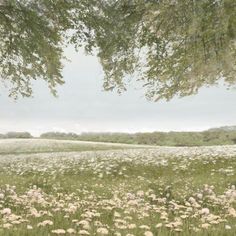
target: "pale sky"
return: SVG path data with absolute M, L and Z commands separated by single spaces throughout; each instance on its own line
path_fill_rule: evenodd
M 65 54 L 72 62 L 66 62 L 63 73 L 66 83 L 57 89 L 60 97 L 56 98 L 52 96 L 44 83 L 38 82 L 34 86 L 34 98 L 20 98 L 17 102 L 9 98 L 4 88 L 0 87 L 0 133 L 4 133 L 10 131 L 28 131 L 37 136 L 43 132 L 50 131 L 73 132 L 77 133 L 84 132 L 137 132 L 160 131 L 168 131 L 173 130 L 177 131 L 190 130 L 194 131 L 208 129 L 208 128 L 229 125 L 236 125 L 236 89 L 227 90 L 222 86 L 201 89 L 199 94 L 192 96 L 179 99 L 175 99 L 169 102 L 160 101 L 155 103 L 146 100 L 144 96 L 144 91 L 134 83 L 129 90 L 121 95 L 119 95 L 114 92 L 104 92 L 102 88 L 102 83 L 103 73 L 100 65 L 96 57 L 83 55 L 83 52 L 77 53 L 71 48 L 67 48 Z

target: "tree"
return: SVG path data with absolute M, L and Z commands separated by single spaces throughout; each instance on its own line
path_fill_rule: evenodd
M 5 138 L 20 138 L 29 139 L 34 137 L 28 132 L 9 132 L 5 134 L 4 137 Z
M 236 84 L 236 2 L 232 0 L 122 0 L 57 0 L 53 1 L 43 0 L 0 0 L 0 76 L 5 83 L 10 84 L 10 96 L 30 96 L 32 92 L 31 79 L 42 79 L 46 81 L 54 95 L 56 85 L 63 83 L 62 73 L 63 48 L 69 44 L 74 44 L 76 48 L 84 47 L 87 53 L 96 53 L 99 58 L 104 70 L 104 89 L 109 90 L 116 89 L 119 93 L 126 89 L 127 78 L 134 77 L 141 82 L 146 89 L 146 95 L 148 99 L 156 100 L 164 98 L 168 100 L 176 96 L 186 96 L 197 92 L 200 87 L 216 84 L 222 79 L 230 86 Z

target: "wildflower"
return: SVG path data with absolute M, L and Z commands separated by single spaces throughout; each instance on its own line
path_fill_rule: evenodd
M 43 226 L 43 227 L 48 225 L 52 226 L 50 225 L 53 225 L 53 222 L 50 220 L 46 220 L 37 224 L 38 227 Z
M 99 227 L 103 225 L 102 224 L 100 221 L 96 221 L 95 220 L 94 225 L 98 227 L 99 225 Z
M 9 208 L 3 208 L 5 209 L 1 210 L 1 214 L 6 215 L 10 215 L 11 213 L 11 209 Z
M 103 235 L 108 235 L 109 231 L 105 228 L 101 228 L 103 227 L 97 229 L 97 233 Z
M 15 224 L 16 225 L 21 224 L 21 221 L 17 220 L 13 220 L 11 223 L 14 225 Z
M 121 233 L 119 232 L 115 232 L 114 235 L 117 236 L 121 236 Z M 126 236 L 127 236 L 127 235 L 126 234 Z
M 121 217 L 121 214 L 117 212 L 114 212 L 114 217 Z
M 228 208 L 228 214 L 233 217 L 236 217 L 236 211 L 233 207 L 229 207 L 231 208 Z
M 150 231 L 146 231 L 144 234 L 144 236 L 153 236 L 153 233 Z
M 154 227 L 158 228 L 162 227 L 163 224 L 161 223 L 159 223 Z
M 63 229 L 57 229 L 55 230 L 50 231 L 52 232 L 52 233 L 60 235 L 60 234 L 64 234 L 67 232 Z
M 67 228 L 67 233 L 71 234 L 75 234 L 76 233 L 75 229 L 69 228 L 68 230 Z
M 90 225 L 88 221 L 86 220 L 82 220 L 78 222 L 77 225 L 81 225 L 83 229 L 88 230 L 90 229 Z
M 3 224 L 3 228 L 4 228 L 8 229 L 12 227 L 12 224 L 8 223 L 4 223 L 6 224 Z
M 210 224 L 206 223 L 205 223 L 200 226 L 204 229 L 206 229 L 210 227 Z
M 231 226 L 229 225 L 225 225 L 225 229 L 228 230 L 232 229 L 231 228 Z
M 201 230 L 199 228 L 195 227 L 193 227 L 193 231 L 195 232 L 199 232 Z
M 137 196 L 142 197 L 144 196 L 144 191 L 140 190 L 141 191 L 137 191 Z
M 128 229 L 132 229 L 136 228 L 136 224 L 129 224 L 128 227 Z
M 208 215 L 210 212 L 208 208 L 202 208 L 200 212 L 200 214 L 204 215 Z
M 27 229 L 30 230 L 34 228 L 30 225 L 27 225 Z
M 198 193 L 197 196 L 198 199 L 202 199 L 203 198 L 203 194 L 202 193 Z
M 84 230 L 80 230 L 79 233 L 79 235 L 90 235 L 90 233 L 88 231 Z

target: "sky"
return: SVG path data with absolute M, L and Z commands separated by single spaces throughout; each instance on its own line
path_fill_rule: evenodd
M 176 98 L 168 102 L 163 101 L 153 102 L 147 101 L 144 95 L 144 90 L 134 82 L 128 89 L 128 91 L 120 95 L 115 92 L 105 92 L 102 87 L 103 79 L 103 72 L 98 60 L 95 56 L 84 55 L 83 51 L 77 53 L 70 47 L 65 50 L 65 54 L 70 61 L 66 62 L 63 72 L 64 79 L 66 83 L 58 88 L 58 97 L 56 98 L 51 95 L 45 83 L 37 82 L 34 85 L 34 94 L 32 98 L 21 98 L 16 101 L 8 97 L 7 91 L 2 87 L 0 87 L 0 133 L 5 133 L 11 131 L 27 131 L 36 136 L 44 132 L 52 131 L 81 133 L 82 132 L 131 132 L 172 131 L 199 131 L 214 127 L 230 125 L 236 125 L 236 89 L 232 89 L 228 90 L 222 86 L 201 89 L 198 94 L 180 99 Z

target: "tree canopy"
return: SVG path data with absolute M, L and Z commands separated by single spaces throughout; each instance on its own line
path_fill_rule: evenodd
M 3 83 L 10 87 L 9 95 L 14 97 L 32 95 L 31 80 L 42 79 L 47 82 L 51 91 L 55 94 L 57 85 L 63 83 L 62 71 L 63 65 L 63 49 L 69 44 L 73 44 L 76 48 L 83 47 L 87 53 L 93 53 L 98 56 L 104 71 L 104 89 L 109 90 L 116 90 L 121 93 L 125 89 L 130 78 L 138 80 L 143 84 L 147 98 L 155 101 L 163 98 L 168 100 L 176 96 L 187 96 L 195 93 L 203 86 L 209 86 L 224 80 L 228 86 L 236 85 L 236 0 L 106 0 L 0 0 L 0 77 Z

